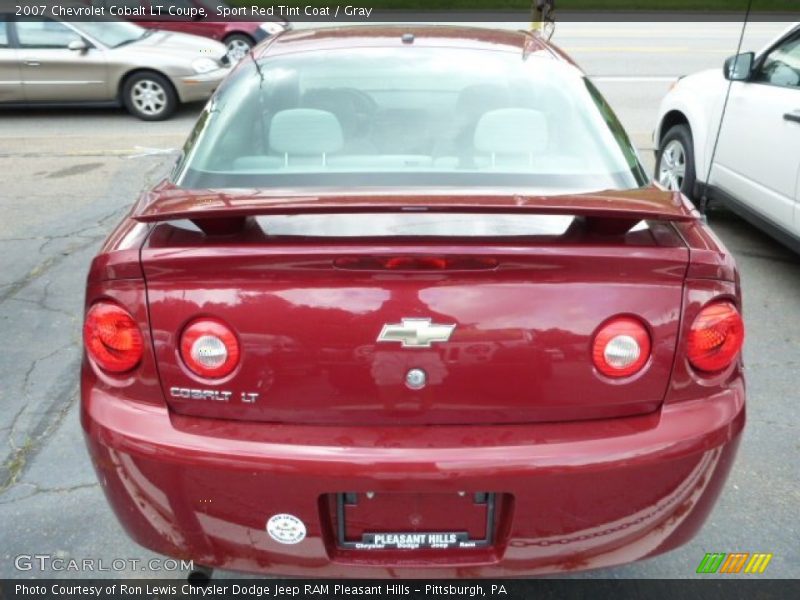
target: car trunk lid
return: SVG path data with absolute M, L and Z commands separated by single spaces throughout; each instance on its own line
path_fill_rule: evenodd
M 169 192 L 167 201 L 140 205 L 133 218 L 158 222 L 142 252 L 153 336 L 162 386 L 172 409 L 180 413 L 229 419 L 322 424 L 440 424 L 515 423 L 600 418 L 646 413 L 660 406 L 669 381 L 676 345 L 688 251 L 668 221 L 695 218 L 691 210 L 671 194 L 646 192 L 645 201 L 594 194 L 582 205 L 578 196 L 530 199 L 435 196 L 431 199 L 346 196 L 264 200 L 257 195 L 224 199 L 210 192 L 203 200 Z M 615 315 L 632 315 L 646 323 L 652 340 L 652 355 L 643 371 L 620 381 L 604 377 L 595 370 L 591 357 L 592 336 L 603 323 Z M 179 356 L 180 334 L 190 320 L 205 316 L 220 319 L 235 331 L 242 348 L 238 367 L 223 380 L 203 380 L 190 372 Z

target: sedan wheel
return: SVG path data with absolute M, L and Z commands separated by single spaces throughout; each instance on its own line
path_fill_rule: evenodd
M 131 93 L 131 99 L 133 103 L 141 113 L 153 117 L 158 115 L 163 111 L 167 104 L 167 94 L 165 89 L 158 83 L 154 81 L 145 79 L 137 82 L 132 88 Z
M 675 191 L 681 191 L 684 182 L 686 170 L 686 152 L 680 141 L 676 140 L 672 140 L 664 148 L 661 161 L 659 168 L 658 178 L 659 182 L 670 190 Z
M 126 80 L 123 87 L 121 96 L 124 103 L 129 112 L 143 120 L 154 121 L 166 119 L 175 111 L 178 102 L 176 94 L 170 82 L 163 76 L 157 73 L 147 72 L 141 72 L 133 75 Z

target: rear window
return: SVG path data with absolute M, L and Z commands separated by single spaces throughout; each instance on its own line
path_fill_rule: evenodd
M 278 56 L 242 65 L 206 108 L 189 140 L 176 173 L 176 184 L 188 187 L 311 187 L 508 186 L 555 193 L 638 188 L 647 181 L 636 153 L 615 116 L 594 87 L 577 69 L 545 55 L 460 49 L 403 47 L 308 52 Z

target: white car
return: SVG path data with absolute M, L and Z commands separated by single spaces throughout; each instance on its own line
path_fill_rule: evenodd
M 670 189 L 679 190 L 696 201 L 702 211 L 708 200 L 719 201 L 741 216 L 796 250 L 800 253 L 800 24 L 794 24 L 759 53 L 748 52 L 729 58 L 723 68 L 705 71 L 681 78 L 662 101 L 654 134 L 656 149 L 656 180 Z M 729 83 L 730 92 L 725 106 Z

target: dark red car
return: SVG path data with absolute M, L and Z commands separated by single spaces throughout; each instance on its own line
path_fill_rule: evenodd
M 261 22 L 255 21 L 232 21 L 222 17 L 218 11 L 218 7 L 226 8 L 227 4 L 221 0 L 126 0 L 122 2 L 105 0 L 90 0 L 95 5 L 109 7 L 114 4 L 116 10 L 130 10 L 130 14 L 120 15 L 144 27 L 181 32 L 211 38 L 226 44 L 229 56 L 234 60 L 239 60 L 256 44 L 290 28 L 289 22 L 278 17 Z
M 391 26 L 284 33 L 240 62 L 203 112 L 171 176 L 141 197 L 92 263 L 86 295 L 85 354 L 82 370 L 82 418 L 89 449 L 107 498 L 127 532 L 146 548 L 207 566 L 294 576 L 491 577 L 570 571 L 615 565 L 662 553 L 689 541 L 710 513 L 731 468 L 745 420 L 740 286 L 732 258 L 685 198 L 650 183 L 625 132 L 589 79 L 554 47 L 529 33 L 451 27 Z

